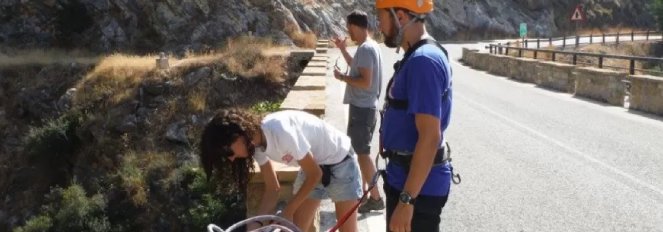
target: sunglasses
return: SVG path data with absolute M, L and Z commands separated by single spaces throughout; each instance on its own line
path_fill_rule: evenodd
M 348 75 L 349 74 L 349 70 L 347 64 L 345 67 L 345 71 L 341 71 L 343 70 L 339 67 L 338 63 L 341 57 L 340 56 L 336 58 L 334 67 L 336 68 L 334 69 L 340 70 L 338 71 L 344 74 L 344 75 Z

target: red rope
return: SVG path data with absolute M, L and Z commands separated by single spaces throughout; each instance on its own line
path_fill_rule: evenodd
M 362 196 L 358 202 L 352 207 L 350 211 L 346 212 L 346 213 L 335 225 L 335 226 L 330 229 L 329 232 L 336 232 L 341 226 L 345 224 L 351 215 L 356 212 L 357 209 L 361 204 L 367 197 L 369 192 L 374 188 L 377 183 L 377 179 L 379 176 L 379 172 L 376 172 L 374 176 L 371 184 L 368 188 L 368 189 L 364 191 Z

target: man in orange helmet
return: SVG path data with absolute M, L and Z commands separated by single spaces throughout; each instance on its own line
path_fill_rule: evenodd
M 424 23 L 427 15 L 433 11 L 433 0 L 376 0 L 376 5 L 380 29 L 384 36 L 386 46 L 399 49 L 403 48 L 405 52 L 404 58 L 395 65 L 395 73 L 388 85 L 380 134 L 382 155 L 388 159 L 384 186 L 387 202 L 387 213 L 388 231 L 399 232 L 438 232 L 441 212 L 448 198 L 452 174 L 452 169 L 444 143 L 444 132 L 449 124 L 452 101 L 451 78 L 451 69 L 446 51 L 427 33 Z

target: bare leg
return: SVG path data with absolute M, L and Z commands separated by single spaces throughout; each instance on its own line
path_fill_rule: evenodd
M 315 216 L 315 213 L 318 208 L 320 204 L 320 200 L 314 199 L 308 198 L 310 199 L 305 200 L 295 213 L 294 218 L 294 224 L 298 227 L 303 231 L 307 231 L 311 227 L 313 220 Z
M 376 172 L 376 168 L 369 154 L 362 154 L 362 155 L 358 155 L 358 160 L 362 175 L 362 189 L 365 190 L 368 188 L 372 180 L 373 174 L 374 176 Z M 378 188 L 373 188 L 370 193 L 370 195 L 372 198 L 377 200 L 381 198 L 380 195 Z
M 358 200 L 351 200 L 347 201 L 337 202 L 335 203 L 336 215 L 337 221 L 340 221 L 344 215 L 348 212 L 357 204 Z M 345 223 L 340 227 L 340 231 L 343 232 L 354 232 L 358 231 L 357 224 L 357 211 L 355 210 Z

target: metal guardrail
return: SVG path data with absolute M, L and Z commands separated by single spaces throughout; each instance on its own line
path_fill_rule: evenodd
M 578 63 L 578 58 L 587 57 L 598 58 L 598 68 L 604 68 L 604 59 L 610 59 L 625 60 L 629 61 L 629 73 L 634 76 L 636 69 L 636 61 L 652 63 L 655 63 L 662 67 L 663 63 L 663 58 L 647 57 L 634 56 L 614 55 L 594 53 L 563 51 L 544 49 L 540 49 L 541 40 L 537 38 L 537 48 L 528 48 L 527 45 L 527 40 L 522 42 L 525 43 L 526 47 L 519 47 L 511 46 L 510 42 L 506 45 L 498 44 L 491 44 L 486 48 L 489 48 L 491 54 L 504 54 L 509 55 L 509 50 L 517 50 L 518 54 L 518 57 L 523 57 L 523 51 L 528 51 L 533 52 L 533 59 L 539 59 L 539 53 L 551 54 L 551 61 L 557 61 L 557 55 L 559 54 L 572 56 L 572 64 L 577 65 Z M 635 36 L 646 35 L 646 40 L 650 40 L 651 35 L 655 35 L 652 32 L 649 31 L 645 32 L 631 32 L 630 34 L 632 41 L 635 41 Z M 604 37 L 617 36 L 616 43 L 619 43 L 620 32 L 615 34 L 602 34 L 602 43 L 606 43 Z M 560 37 L 556 38 L 549 38 L 548 41 L 551 45 L 555 39 L 561 38 L 560 40 L 564 41 L 563 48 L 567 37 Z M 576 46 L 583 43 L 579 43 L 581 36 L 575 36 Z M 593 40 L 593 35 L 589 36 L 583 36 L 590 38 L 590 43 L 585 43 L 590 45 Z M 663 40 L 663 33 L 656 31 L 656 35 L 661 35 Z M 640 71 L 653 72 L 652 70 L 638 70 Z M 609 68 L 620 68 L 612 66 Z
M 545 39 L 538 38 L 536 39 L 526 39 L 521 42 L 528 48 L 530 43 L 536 44 L 537 48 L 541 48 L 541 46 L 547 42 L 548 46 L 553 46 L 553 42 L 563 41 L 561 47 L 565 48 L 570 45 L 577 47 L 582 44 L 590 44 L 599 43 L 603 44 L 610 43 L 614 43 L 619 44 L 622 37 L 626 36 L 627 40 L 620 42 L 632 41 L 636 41 L 636 36 L 643 36 L 645 37 L 644 41 L 655 40 L 663 40 L 663 31 L 654 31 L 648 30 L 646 31 L 632 31 L 629 33 L 622 33 L 620 32 L 609 34 L 604 33 L 595 35 L 594 34 L 586 35 L 565 36 L 559 37 L 552 37 Z M 606 37 L 614 37 L 617 39 L 614 42 L 606 41 Z M 573 39 L 575 42 L 571 44 L 567 44 L 566 40 Z M 662 39 L 655 39 L 651 38 L 651 37 L 660 35 Z M 580 42 L 584 38 L 588 38 L 590 42 Z M 630 40 L 627 39 L 630 37 Z

